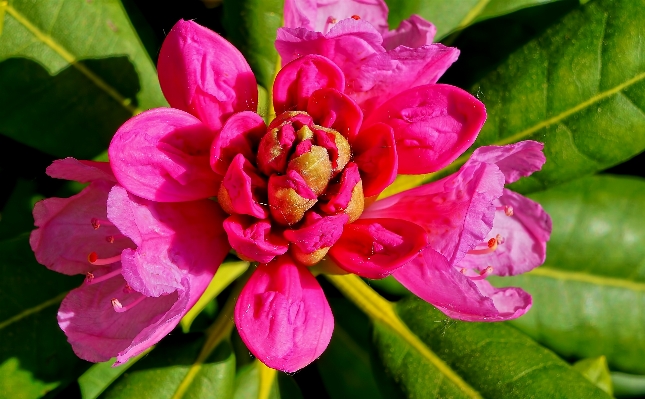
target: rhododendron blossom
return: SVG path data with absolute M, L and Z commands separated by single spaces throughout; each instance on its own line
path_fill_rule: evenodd
M 378 279 L 392 274 L 413 292 L 455 318 L 470 320 L 504 320 L 522 315 L 530 307 L 530 296 L 517 288 L 495 289 L 483 279 L 490 274 L 506 275 L 524 272 L 542 263 L 551 222 L 540 206 L 503 186 L 539 169 L 544 162 L 541 143 L 527 142 L 501 147 L 481 147 L 458 172 L 441 180 L 376 202 L 376 198 L 398 175 L 435 172 L 451 163 L 473 143 L 486 117 L 483 104 L 464 90 L 435 82 L 458 55 L 457 50 L 431 43 L 432 26 L 416 17 L 393 33 L 357 17 L 334 21 L 317 32 L 301 28 L 281 28 L 276 45 L 284 63 L 273 84 L 274 117 L 267 123 L 257 112 L 257 85 L 250 68 L 238 50 L 215 33 L 189 21 L 179 21 L 164 40 L 158 63 L 159 81 L 171 108 L 157 108 L 135 116 L 118 129 L 110 145 L 108 165 L 68 159 L 53 164 L 50 175 L 92 183 L 83 192 L 67 200 L 48 199 L 35 210 L 38 228 L 32 235 L 32 245 L 42 263 L 62 273 L 87 273 L 87 282 L 63 302 L 58 320 L 79 356 L 95 361 L 119 354 L 120 363 L 166 335 L 201 294 L 229 247 L 241 258 L 259 264 L 236 299 L 235 320 L 240 336 L 253 354 L 270 367 L 292 373 L 316 359 L 328 345 L 333 329 L 333 315 L 322 290 L 309 268 L 325 258 L 347 272 Z M 52 235 L 83 219 L 92 220 L 115 239 L 71 236 L 56 244 Z M 104 337 L 120 342 L 95 357 Z M 151 309 L 143 320 L 128 318 L 128 314 Z M 84 206 L 63 206 L 76 200 Z M 285 21 L 295 20 L 287 9 Z M 413 32 L 426 32 L 423 41 Z

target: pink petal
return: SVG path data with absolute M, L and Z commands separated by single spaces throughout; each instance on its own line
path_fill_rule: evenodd
M 321 32 L 327 33 L 338 21 L 356 16 L 361 20 L 369 23 L 380 32 L 384 33 L 388 31 L 388 25 L 387 20 L 388 12 L 388 8 L 386 4 L 383 0 L 318 0 L 317 10 L 315 22 L 315 30 Z M 288 26 L 291 27 L 299 27 L 297 26 Z
M 507 185 L 516 181 L 521 177 L 528 176 L 534 172 L 540 170 L 543 165 L 546 161 L 546 157 L 543 153 L 544 144 L 536 141 L 522 141 L 513 144 L 502 146 L 488 146 L 480 147 L 473 152 L 468 162 L 485 162 L 497 165 L 505 176 Z
M 191 113 L 198 118 L 214 132 L 219 131 L 228 117 L 234 113 L 246 110 L 255 111 L 257 107 L 257 86 L 255 78 L 247 62 L 239 51 L 216 33 L 191 21 L 179 20 L 164 40 L 159 56 L 158 65 L 159 80 L 165 96 L 172 107 Z
M 338 90 L 327 88 L 323 88 L 313 92 L 308 103 L 307 111 L 318 125 L 336 130 L 344 136 L 351 143 L 358 133 L 362 120 L 363 115 L 361 110 L 355 102 L 349 97 Z
M 261 264 L 252 275 L 239 296 L 235 311 L 235 320 L 240 336 L 252 353 L 269 367 L 288 372 L 294 372 L 304 367 L 320 356 L 329 343 L 333 329 L 333 316 L 322 289 L 311 273 L 304 267 L 296 266 L 288 256 L 284 256 L 269 264 Z
M 209 151 L 214 135 L 206 126 L 190 114 L 175 109 L 159 108 L 144 112 L 132 118 L 119 128 L 111 142 L 109 152 L 112 168 L 119 183 L 132 193 L 143 198 L 163 202 L 177 202 L 208 198 L 217 195 L 220 177 L 211 170 L 209 162 Z
M 383 123 L 377 123 L 361 131 L 358 137 L 351 147 L 354 153 L 354 159 L 361 173 L 364 195 L 368 197 L 374 196 L 379 194 L 394 181 L 397 175 L 398 165 L 398 158 L 393 131 L 391 127 Z
M 317 0 L 285 0 L 283 13 L 284 23 L 284 27 L 297 28 L 301 27 L 311 31 L 317 30 L 314 25 L 316 20 L 317 8 Z
M 309 55 L 297 59 L 289 63 L 282 68 L 276 77 L 273 88 L 273 102 L 276 113 L 279 114 L 286 111 L 301 110 L 306 110 L 309 97 L 317 90 L 324 88 L 334 89 L 342 91 L 345 84 L 344 76 L 341 70 L 329 60 L 324 57 L 313 55 Z
M 224 222 L 223 226 L 227 233 L 229 242 L 233 249 L 243 258 L 262 263 L 270 262 L 275 256 L 284 254 L 288 249 L 288 243 L 278 235 L 271 232 L 271 224 L 269 220 L 258 220 L 248 216 L 238 215 L 234 215 L 227 218 Z
M 504 195 L 495 202 L 498 208 L 496 212 L 492 230 L 487 237 L 493 238 L 499 235 L 503 240 L 494 252 L 479 255 L 467 254 L 457 267 L 484 269 L 488 266 L 494 267 L 492 273 L 498 275 L 517 275 L 531 270 L 544 263 L 546 256 L 546 243 L 549 239 L 551 231 L 551 220 L 549 216 L 538 203 L 505 188 Z M 513 214 L 509 217 L 502 208 L 510 205 Z
M 383 45 L 386 50 L 391 50 L 399 46 L 404 46 L 412 48 L 416 48 L 426 45 L 431 44 L 436 33 L 436 26 L 417 15 L 412 15 L 409 19 L 402 21 L 397 29 L 383 34 Z
M 233 160 L 222 182 L 222 188 L 225 189 L 230 199 L 230 204 L 232 211 L 238 214 L 243 214 L 255 217 L 259 219 L 266 219 L 269 215 L 268 209 L 260 204 L 257 194 L 258 190 L 263 190 L 266 202 L 266 194 L 267 184 L 265 179 L 259 175 L 259 171 L 245 158 L 243 154 L 238 154 Z
M 108 200 L 108 217 L 123 232 L 136 241 L 138 246 L 136 250 L 124 250 L 122 257 L 122 274 L 131 287 L 144 295 L 157 297 L 183 289 L 182 280 L 188 277 L 194 286 L 196 280 L 203 280 L 200 284 L 207 284 L 230 249 L 222 225 L 225 215 L 214 201 L 207 200 L 179 203 L 158 203 L 139 198 L 130 194 L 123 187 L 115 186 L 110 193 Z
M 319 215 L 314 212 L 308 212 L 303 225 L 299 229 L 291 230 L 285 230 L 283 234 L 286 239 L 295 245 L 306 254 L 310 254 L 317 250 L 330 247 L 336 243 L 340 237 L 343 231 L 343 227 L 348 220 L 347 214 L 340 214 L 332 216 L 323 216 Z
M 329 254 L 336 263 L 344 270 L 369 278 L 384 278 L 414 258 L 427 244 L 425 230 L 415 224 L 404 220 L 390 219 L 361 219 L 345 226 L 341 237 L 335 245 L 330 249 Z
M 492 228 L 495 211 L 493 201 L 502 195 L 504 176 L 495 165 L 481 163 L 477 164 L 473 163 L 464 166 L 456 173 L 438 181 L 421 186 L 375 202 L 364 211 L 360 219 L 383 218 L 392 218 L 410 221 L 424 228 L 428 236 L 430 247 L 437 251 L 447 258 L 450 264 L 454 265 L 462 259 L 466 252 L 482 242 Z
M 352 197 L 352 194 L 355 187 L 361 180 L 361 178 L 358 167 L 355 163 L 351 162 L 346 166 L 341 175 L 339 182 L 333 186 L 328 188 L 326 194 L 326 202 L 320 204 L 318 208 L 329 215 L 333 215 L 344 211 L 348 206 Z
M 254 112 L 246 111 L 235 114 L 227 120 L 219 135 L 213 142 L 210 154 L 210 160 L 211 168 L 218 174 L 222 176 L 226 174 L 228 167 L 233 159 L 237 154 L 241 154 L 251 162 L 255 162 L 255 155 L 257 151 L 257 145 L 262 137 L 267 131 L 266 125 L 263 119 Z
M 97 180 L 104 180 L 116 183 L 116 180 L 108 162 L 99 162 L 83 160 L 77 160 L 68 156 L 68 158 L 56 160 L 46 169 L 46 173 L 50 176 L 54 178 L 77 181 L 87 183 Z
M 31 233 L 30 244 L 38 262 L 55 271 L 69 275 L 86 273 L 102 267 L 89 264 L 88 255 L 94 251 L 100 258 L 110 258 L 118 255 L 126 248 L 133 248 L 134 244 L 131 240 L 123 236 L 117 228 L 107 222 L 106 205 L 109 191 L 114 184 L 104 180 L 98 180 L 93 182 L 79 193 L 69 198 L 51 198 L 40 201 L 35 205 L 33 212 L 35 224 L 38 228 Z M 101 221 L 99 228 L 95 229 L 93 225 L 93 219 Z M 113 244 L 109 242 L 109 236 L 114 238 Z
M 378 122 L 385 123 L 393 127 L 399 159 L 399 173 L 408 174 L 421 174 L 436 171 L 448 165 L 466 150 L 474 141 L 486 118 L 485 106 L 478 100 L 466 92 L 453 86 L 436 84 L 416 87 L 399 94 L 374 111 L 363 125 L 368 126 Z
M 486 280 L 473 281 L 449 265 L 448 261 L 440 254 L 430 248 L 426 248 L 418 257 L 403 267 L 394 272 L 394 277 L 413 293 L 436 307 L 450 317 L 461 320 L 472 321 L 498 321 L 507 320 L 519 317 L 528 311 L 532 303 L 530 295 L 518 288 L 512 288 L 495 289 Z

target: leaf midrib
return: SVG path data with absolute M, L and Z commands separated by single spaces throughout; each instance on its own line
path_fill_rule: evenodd
M 89 69 L 83 63 L 79 62 L 75 56 L 65 48 L 54 40 L 54 38 L 40 30 L 37 26 L 30 22 L 28 18 L 22 14 L 11 5 L 7 3 L 2 4 L 5 11 L 11 15 L 14 19 L 32 33 L 34 37 L 47 46 L 80 72 L 99 88 L 121 105 L 121 106 L 134 115 L 141 114 L 142 110 L 131 105 L 131 100 L 124 96 L 99 76 Z

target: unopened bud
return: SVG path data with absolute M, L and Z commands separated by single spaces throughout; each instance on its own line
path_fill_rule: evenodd
M 326 188 L 331 178 L 332 172 L 332 167 L 327 150 L 314 144 L 309 151 L 293 159 L 289 162 L 288 169 L 293 170 L 302 176 L 307 185 L 316 195 L 320 195 Z
M 306 211 L 313 207 L 318 199 L 309 199 L 304 197 L 297 192 L 292 183 L 288 181 L 290 177 L 284 176 L 272 175 L 269 180 L 268 193 L 268 199 L 271 215 L 276 222 L 283 225 L 292 225 L 302 220 Z

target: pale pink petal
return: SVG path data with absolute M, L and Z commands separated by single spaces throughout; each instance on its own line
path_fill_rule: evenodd
M 241 154 L 251 162 L 255 162 L 255 158 L 257 150 L 257 144 L 260 140 L 267 130 L 264 120 L 255 112 L 246 111 L 235 114 L 230 118 L 226 122 L 220 133 L 213 142 L 210 154 L 210 160 L 211 168 L 219 175 L 224 176 L 230 163 L 237 154 Z
M 383 123 L 377 123 L 361 131 L 352 146 L 354 154 L 354 160 L 360 171 L 363 187 L 364 195 L 368 197 L 380 194 L 383 190 L 393 182 L 397 175 L 398 165 L 398 156 L 393 131 L 391 127 Z
M 243 154 L 238 154 L 232 161 L 222 182 L 222 189 L 226 190 L 230 203 L 228 206 L 232 209 L 224 208 L 229 212 L 248 215 L 260 219 L 264 219 L 269 216 L 269 212 L 266 206 L 261 205 L 257 195 L 259 190 L 263 191 L 266 202 L 267 181 L 259 175 L 259 171 L 245 158 Z
M 325 33 L 329 31 L 337 22 L 347 18 L 354 17 L 369 23 L 381 33 L 386 33 L 388 29 L 387 17 L 388 13 L 388 8 L 386 4 L 383 0 L 318 0 L 317 5 L 317 10 L 314 30 Z
M 335 89 L 324 88 L 313 92 L 308 103 L 307 111 L 318 125 L 336 130 L 344 136 L 351 144 L 358 132 L 362 122 L 362 111 L 354 101 L 346 95 Z
M 133 194 L 151 200 L 165 202 L 189 201 L 217 196 L 220 177 L 210 169 L 210 149 L 214 134 L 194 116 L 179 110 L 168 108 L 159 108 L 144 112 L 130 119 L 118 129 L 109 147 L 109 155 L 112 167 L 120 184 Z
M 224 222 L 223 226 L 227 233 L 229 242 L 233 249 L 243 258 L 258 262 L 265 263 L 269 262 L 276 256 L 284 254 L 288 249 L 288 242 L 278 235 L 271 232 L 271 224 L 269 220 L 258 220 L 249 216 L 239 215 L 234 215 L 227 218 Z
M 315 25 L 318 4 L 317 6 L 317 0 L 285 0 L 283 13 L 284 23 L 284 27 L 295 28 L 304 28 L 311 31 L 316 30 Z
M 412 15 L 409 19 L 402 21 L 397 29 L 383 34 L 383 45 L 386 50 L 391 50 L 399 46 L 404 46 L 412 48 L 416 48 L 426 45 L 431 44 L 436 33 L 436 28 L 433 24 L 417 15 Z
M 485 106 L 477 99 L 461 89 L 449 85 L 431 84 L 410 89 L 389 100 L 368 117 L 364 124 L 366 127 L 380 121 L 393 127 L 399 161 L 399 173 L 408 174 L 420 174 L 433 172 L 447 166 L 466 150 L 474 141 L 486 118 Z
M 285 230 L 283 234 L 286 239 L 298 247 L 302 251 L 307 254 L 312 253 L 317 250 L 330 247 L 336 243 L 340 237 L 343 231 L 343 226 L 348 220 L 347 214 L 340 214 L 332 216 L 322 216 L 313 212 L 307 212 L 305 221 L 299 229 L 291 230 Z
M 311 273 L 304 267 L 295 265 L 288 256 L 284 256 L 271 263 L 259 265 L 243 289 L 237 301 L 235 312 L 235 321 L 241 338 L 252 353 L 267 366 L 286 372 L 294 372 L 304 367 L 316 359 L 327 347 L 333 331 L 333 316 L 322 289 Z
M 530 295 L 518 288 L 510 288 L 496 289 L 484 280 L 474 281 L 450 266 L 447 260 L 440 254 L 428 247 L 416 258 L 403 267 L 394 272 L 394 277 L 413 293 L 436 307 L 451 318 L 468 321 L 500 321 L 516 318 L 527 312 L 532 303 Z
M 273 102 L 276 113 L 279 114 L 285 111 L 306 110 L 309 99 L 314 91 L 324 88 L 336 89 L 340 91 L 344 90 L 345 82 L 342 71 L 334 64 L 329 60 L 324 57 L 316 55 L 308 55 L 297 59 L 289 63 L 282 68 L 276 77 L 273 88 Z
M 522 177 L 531 175 L 534 172 L 540 170 L 546 161 L 546 157 L 543 153 L 544 144 L 536 141 L 523 141 L 503 146 L 488 146 L 480 147 L 473 152 L 468 162 L 483 162 L 497 165 L 505 176 L 507 184 L 515 182 Z
M 108 162 L 99 162 L 83 160 L 77 160 L 68 156 L 68 158 L 56 160 L 46 169 L 46 173 L 50 176 L 54 178 L 76 181 L 86 183 L 96 180 L 104 180 L 116 183 L 116 180 Z
M 427 246 L 426 234 L 422 227 L 404 220 L 390 219 L 359 219 L 353 223 L 346 225 L 338 242 L 330 249 L 329 254 L 334 261 L 343 269 L 361 276 L 375 279 L 384 278 L 417 256 L 422 249 Z
M 132 195 L 120 186 L 114 186 L 108 199 L 108 218 L 126 234 L 131 233 L 132 239 L 138 241 L 136 250 L 127 249 L 122 254 L 123 276 L 133 289 L 146 295 L 156 297 L 184 289 L 181 282 L 187 275 L 191 279 L 206 279 L 206 286 L 230 249 L 222 225 L 225 215 L 214 201 L 207 200 L 179 203 L 161 203 L 145 200 Z
M 159 56 L 158 65 L 158 72 L 160 84 L 166 98 L 172 107 L 191 113 L 202 121 L 213 131 L 219 131 L 227 118 L 237 111 L 255 111 L 257 107 L 257 86 L 255 78 L 248 64 L 240 52 L 231 44 L 214 32 L 191 21 L 179 20 L 164 40 Z
M 360 219 L 383 218 L 392 218 L 410 221 L 424 228 L 428 235 L 430 247 L 439 252 L 448 259 L 451 265 L 458 263 L 467 252 L 483 241 L 492 228 L 495 211 L 493 201 L 502 195 L 504 176 L 495 165 L 479 163 L 464 166 L 456 173 L 441 180 L 424 185 L 375 202 L 366 209 Z
M 544 263 L 546 256 L 546 243 L 549 239 L 551 231 L 551 220 L 549 216 L 538 203 L 505 188 L 503 195 L 495 203 L 498 209 L 496 212 L 493 227 L 486 240 L 499 236 L 501 240 L 495 251 L 487 254 L 467 254 L 457 266 L 482 270 L 489 266 L 493 266 L 492 274 L 501 275 L 515 275 L 527 272 Z
M 30 244 L 38 262 L 55 271 L 69 275 L 86 273 L 102 267 L 89 264 L 88 255 L 93 252 L 101 259 L 117 256 L 126 248 L 134 248 L 134 243 L 128 238 L 123 236 L 117 228 L 107 221 L 106 206 L 109 191 L 114 184 L 104 180 L 98 180 L 93 182 L 79 193 L 69 198 L 49 198 L 36 203 L 33 212 L 36 228 L 30 235 Z

